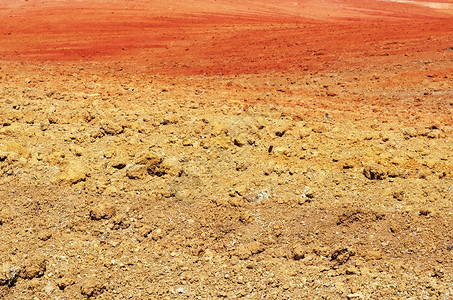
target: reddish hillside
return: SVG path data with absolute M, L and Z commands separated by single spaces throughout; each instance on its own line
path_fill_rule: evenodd
M 16 61 L 96 61 L 117 62 L 130 69 L 142 72 L 177 74 L 236 74 L 275 71 L 292 71 L 332 69 L 367 65 L 376 57 L 389 56 L 385 60 L 399 60 L 423 53 L 435 53 L 450 46 L 453 29 L 453 9 L 445 10 L 432 9 L 419 5 L 386 1 L 257 1 L 173 1 L 169 4 L 161 1 L 40 1 L 31 0 L 23 2 L 2 1 L 0 5 L 0 59 Z M 436 35 L 436 40 L 425 41 Z

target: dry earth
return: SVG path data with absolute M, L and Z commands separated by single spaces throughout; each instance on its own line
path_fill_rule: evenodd
M 236 299 L 453 299 L 453 2 L 445 1 L 435 9 L 419 4 L 373 1 L 191 1 L 166 3 L 161 1 L 0 1 L 0 299 Z

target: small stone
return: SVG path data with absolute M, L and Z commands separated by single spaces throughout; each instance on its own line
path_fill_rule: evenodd
M 310 187 L 306 186 L 305 187 L 304 191 L 301 196 L 304 200 L 305 202 L 310 202 L 309 200 L 307 201 L 307 197 L 308 199 L 313 199 L 315 197 L 315 193 L 314 192 Z
M 124 229 L 130 226 L 130 221 L 125 213 L 121 213 L 116 215 L 115 215 L 112 220 L 113 222 L 113 229 L 117 230 L 118 229 Z
M 158 228 L 156 229 L 152 232 L 152 239 L 154 240 L 158 240 L 162 238 L 163 238 L 164 234 L 162 230 L 163 229 Z
M 303 128 L 299 130 L 299 137 L 302 139 L 306 138 L 306 137 L 310 136 L 310 135 L 312 132 L 313 131 L 309 128 Z
M 427 216 L 431 214 L 431 210 L 427 208 L 422 208 L 424 209 L 420 209 L 419 214 L 421 216 Z
M 234 146 L 235 145 L 239 147 L 241 147 L 247 144 L 247 139 L 245 135 L 243 134 L 238 135 L 236 138 L 233 139 Z
M 138 232 L 141 237 L 147 237 L 152 231 L 152 227 L 149 225 L 143 225 L 139 230 Z
M 364 140 L 372 140 L 374 137 L 374 135 L 370 133 L 369 133 L 364 136 Z
M 21 268 L 17 266 L 15 266 L 9 263 L 3 263 L 0 268 L 0 286 L 5 285 L 9 286 L 13 286 L 17 280 L 18 277 L 21 272 Z
M 136 156 L 135 160 L 135 164 L 145 166 L 146 169 L 148 174 L 153 175 L 161 176 L 161 175 L 165 174 L 165 170 L 162 168 L 161 164 L 163 160 L 163 158 L 159 155 L 155 153 L 151 152 L 146 152 L 140 154 Z
M 292 253 L 294 261 L 295 260 L 299 260 L 304 258 L 306 253 L 305 249 L 302 245 L 298 244 L 294 246 L 293 249 Z
M 210 249 L 206 249 L 204 252 L 203 256 L 208 260 L 212 260 L 216 255 L 216 252 Z
M 100 203 L 98 204 L 90 210 L 90 216 L 92 220 L 110 219 L 111 218 L 115 215 L 116 211 L 116 209 L 113 203 L 109 203 L 107 202 L 105 203 Z
M 425 148 L 422 147 L 417 150 L 417 151 L 420 155 L 425 156 L 429 155 L 430 154 L 430 150 L 429 150 Z
M 75 184 L 80 182 L 86 180 L 87 174 L 86 168 L 82 163 L 78 162 L 72 162 L 72 163 L 65 167 L 60 173 L 60 174 L 57 179 L 57 182 L 61 184 Z
M 107 134 L 111 135 L 115 135 L 119 134 L 123 132 L 123 127 L 116 123 L 109 120 L 102 120 L 100 123 L 100 128 Z
M 101 129 L 99 129 L 101 128 L 93 130 L 90 134 L 90 137 L 93 139 L 95 139 L 103 137 L 105 134 L 105 132 Z
M 81 294 L 86 296 L 89 297 L 94 297 L 99 295 L 102 294 L 105 289 L 105 286 L 100 282 L 98 278 L 90 278 L 81 283 Z
M 404 135 L 406 139 L 410 138 L 418 136 L 417 135 L 417 130 L 414 128 L 405 128 L 403 131 L 403 135 Z
M 188 146 L 193 146 L 194 143 L 193 140 L 186 138 L 182 141 L 182 145 L 187 147 Z
M 148 174 L 148 168 L 144 165 L 133 165 L 129 167 L 126 172 L 126 176 L 131 179 L 141 179 L 145 178 Z
M 312 131 L 315 133 L 322 133 L 327 131 L 327 129 L 325 125 L 321 124 L 315 124 L 314 126 L 313 124 Z
M 55 290 L 55 289 L 50 283 L 48 284 L 43 288 L 44 292 L 48 295 L 51 295 Z
M 382 259 L 382 255 L 381 251 L 372 250 L 368 250 L 363 254 L 363 258 L 367 261 L 374 260 L 378 260 Z
M 328 257 L 330 255 L 331 249 L 329 247 L 325 246 L 314 247 L 313 252 L 317 255 L 323 257 Z
M 49 115 L 47 119 L 48 120 L 50 124 L 57 124 L 61 122 L 60 118 L 57 115 L 53 114 L 51 115 Z
M 252 255 L 260 253 L 264 251 L 265 249 L 264 245 L 261 242 L 255 241 L 247 245 L 248 250 L 250 251 Z
M 44 230 L 45 231 L 41 231 L 38 235 L 38 239 L 43 241 L 47 241 L 48 240 L 52 237 L 52 233 L 50 231 Z
M 347 275 L 356 275 L 360 274 L 360 270 L 358 268 L 354 266 L 351 266 L 347 268 L 345 272 L 346 272 Z
M 179 122 L 179 118 L 176 114 L 172 114 L 164 117 L 161 122 L 162 125 L 177 124 Z
M 153 152 L 144 152 L 144 153 L 137 154 L 134 162 L 137 164 L 144 165 L 150 168 L 153 168 L 160 164 L 162 161 L 162 157 L 157 154 Z
M 114 197 L 119 195 L 120 194 L 119 190 L 115 187 L 111 185 L 107 186 L 103 192 L 103 195 Z
M 159 168 L 160 168 L 163 173 L 168 174 L 172 176 L 178 176 L 181 174 L 182 170 L 181 164 L 179 162 L 176 158 L 164 158 L 161 163 Z
M 81 147 L 77 145 L 73 144 L 69 147 L 70 152 L 71 152 L 76 156 L 82 156 L 85 150 Z
M 215 140 L 214 138 L 214 144 L 218 147 L 222 149 L 228 149 L 230 148 L 232 144 L 230 139 L 226 136 L 224 135 L 220 135 L 222 136 L 218 136 Z
M 19 157 L 17 154 L 17 153 L 10 152 L 6 152 L 0 151 L 0 163 L 3 162 L 4 162 L 8 164 L 10 163 L 19 161 Z
M 277 155 L 290 157 L 291 155 L 292 157 L 292 152 L 289 148 L 285 147 L 275 147 L 273 152 Z
M 363 172 L 364 176 L 369 179 L 372 180 L 382 180 L 386 178 L 387 178 L 387 172 L 382 166 L 375 164 L 371 165 L 369 165 L 364 167 Z
M 239 259 L 244 260 L 248 259 L 252 254 L 250 250 L 246 245 L 240 245 L 236 251 L 235 252 Z
M 215 123 L 218 121 L 214 121 L 212 127 L 211 132 L 210 130 L 211 136 L 216 137 L 218 136 L 227 134 L 228 130 L 224 124 L 222 123 Z
M 252 223 L 255 219 L 253 215 L 246 212 L 244 212 L 240 214 L 239 218 L 238 218 L 240 222 L 244 224 L 248 224 Z
M 423 165 L 427 166 L 428 168 L 433 169 L 434 167 L 438 162 L 436 159 L 427 159 L 427 160 L 423 162 Z
M 46 269 L 46 260 L 42 258 L 36 258 L 28 261 L 27 261 L 25 266 L 20 275 L 21 278 L 28 279 L 37 278 L 43 276 Z
M 20 137 L 24 135 L 25 133 L 24 127 L 19 123 L 13 123 L 9 126 L 4 127 L 0 127 L 0 135 L 5 135 L 15 137 Z
M 349 260 L 351 256 L 355 255 L 355 253 L 354 251 L 347 248 L 340 248 L 332 252 L 331 256 L 331 260 L 336 262 L 339 265 L 341 265 L 345 263 Z
M 387 170 L 387 176 L 393 178 L 397 178 L 397 177 L 401 178 L 405 178 L 407 175 L 405 170 L 401 168 L 395 167 L 397 166 L 393 166 L 388 169 Z
M 104 153 L 104 155 L 106 158 L 110 158 L 110 166 L 117 169 L 122 169 L 126 167 L 131 161 L 130 156 L 126 154 L 122 152 L 121 152 L 114 154 L 115 153 L 113 150 L 107 151 L 109 152 Z
M 354 167 L 354 165 L 352 161 L 344 161 L 342 165 L 342 168 L 345 169 L 353 169 Z
M 428 132 L 426 136 L 429 138 L 433 139 L 440 138 L 441 136 L 441 132 L 438 130 L 432 130 Z
M 433 272 L 431 276 L 434 277 L 443 278 L 445 274 L 445 271 L 443 269 L 439 268 L 434 268 Z
M 53 152 L 47 156 L 47 162 L 52 165 L 59 165 L 64 163 L 65 159 L 65 153 L 60 151 L 55 151 Z
M 393 197 L 393 198 L 399 201 L 403 201 L 405 197 L 405 192 L 403 191 L 395 191 L 395 193 L 394 191 L 392 195 Z
M 67 287 L 74 284 L 75 282 L 72 278 L 64 277 L 57 280 L 56 283 L 59 289 L 63 290 Z

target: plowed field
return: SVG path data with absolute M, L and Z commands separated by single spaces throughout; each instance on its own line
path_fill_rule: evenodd
M 319 1 L 199 0 L 181 1 L 0 0 L 0 299 L 8 299 L 374 299 L 453 299 L 453 1 Z

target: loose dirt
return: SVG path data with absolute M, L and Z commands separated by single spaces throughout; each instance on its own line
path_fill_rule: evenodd
M 435 9 L 421 5 L 378 1 L 191 1 L 166 3 L 161 1 L 0 1 L 0 298 L 5 299 L 236 299 L 453 299 L 453 19 L 451 9 Z

